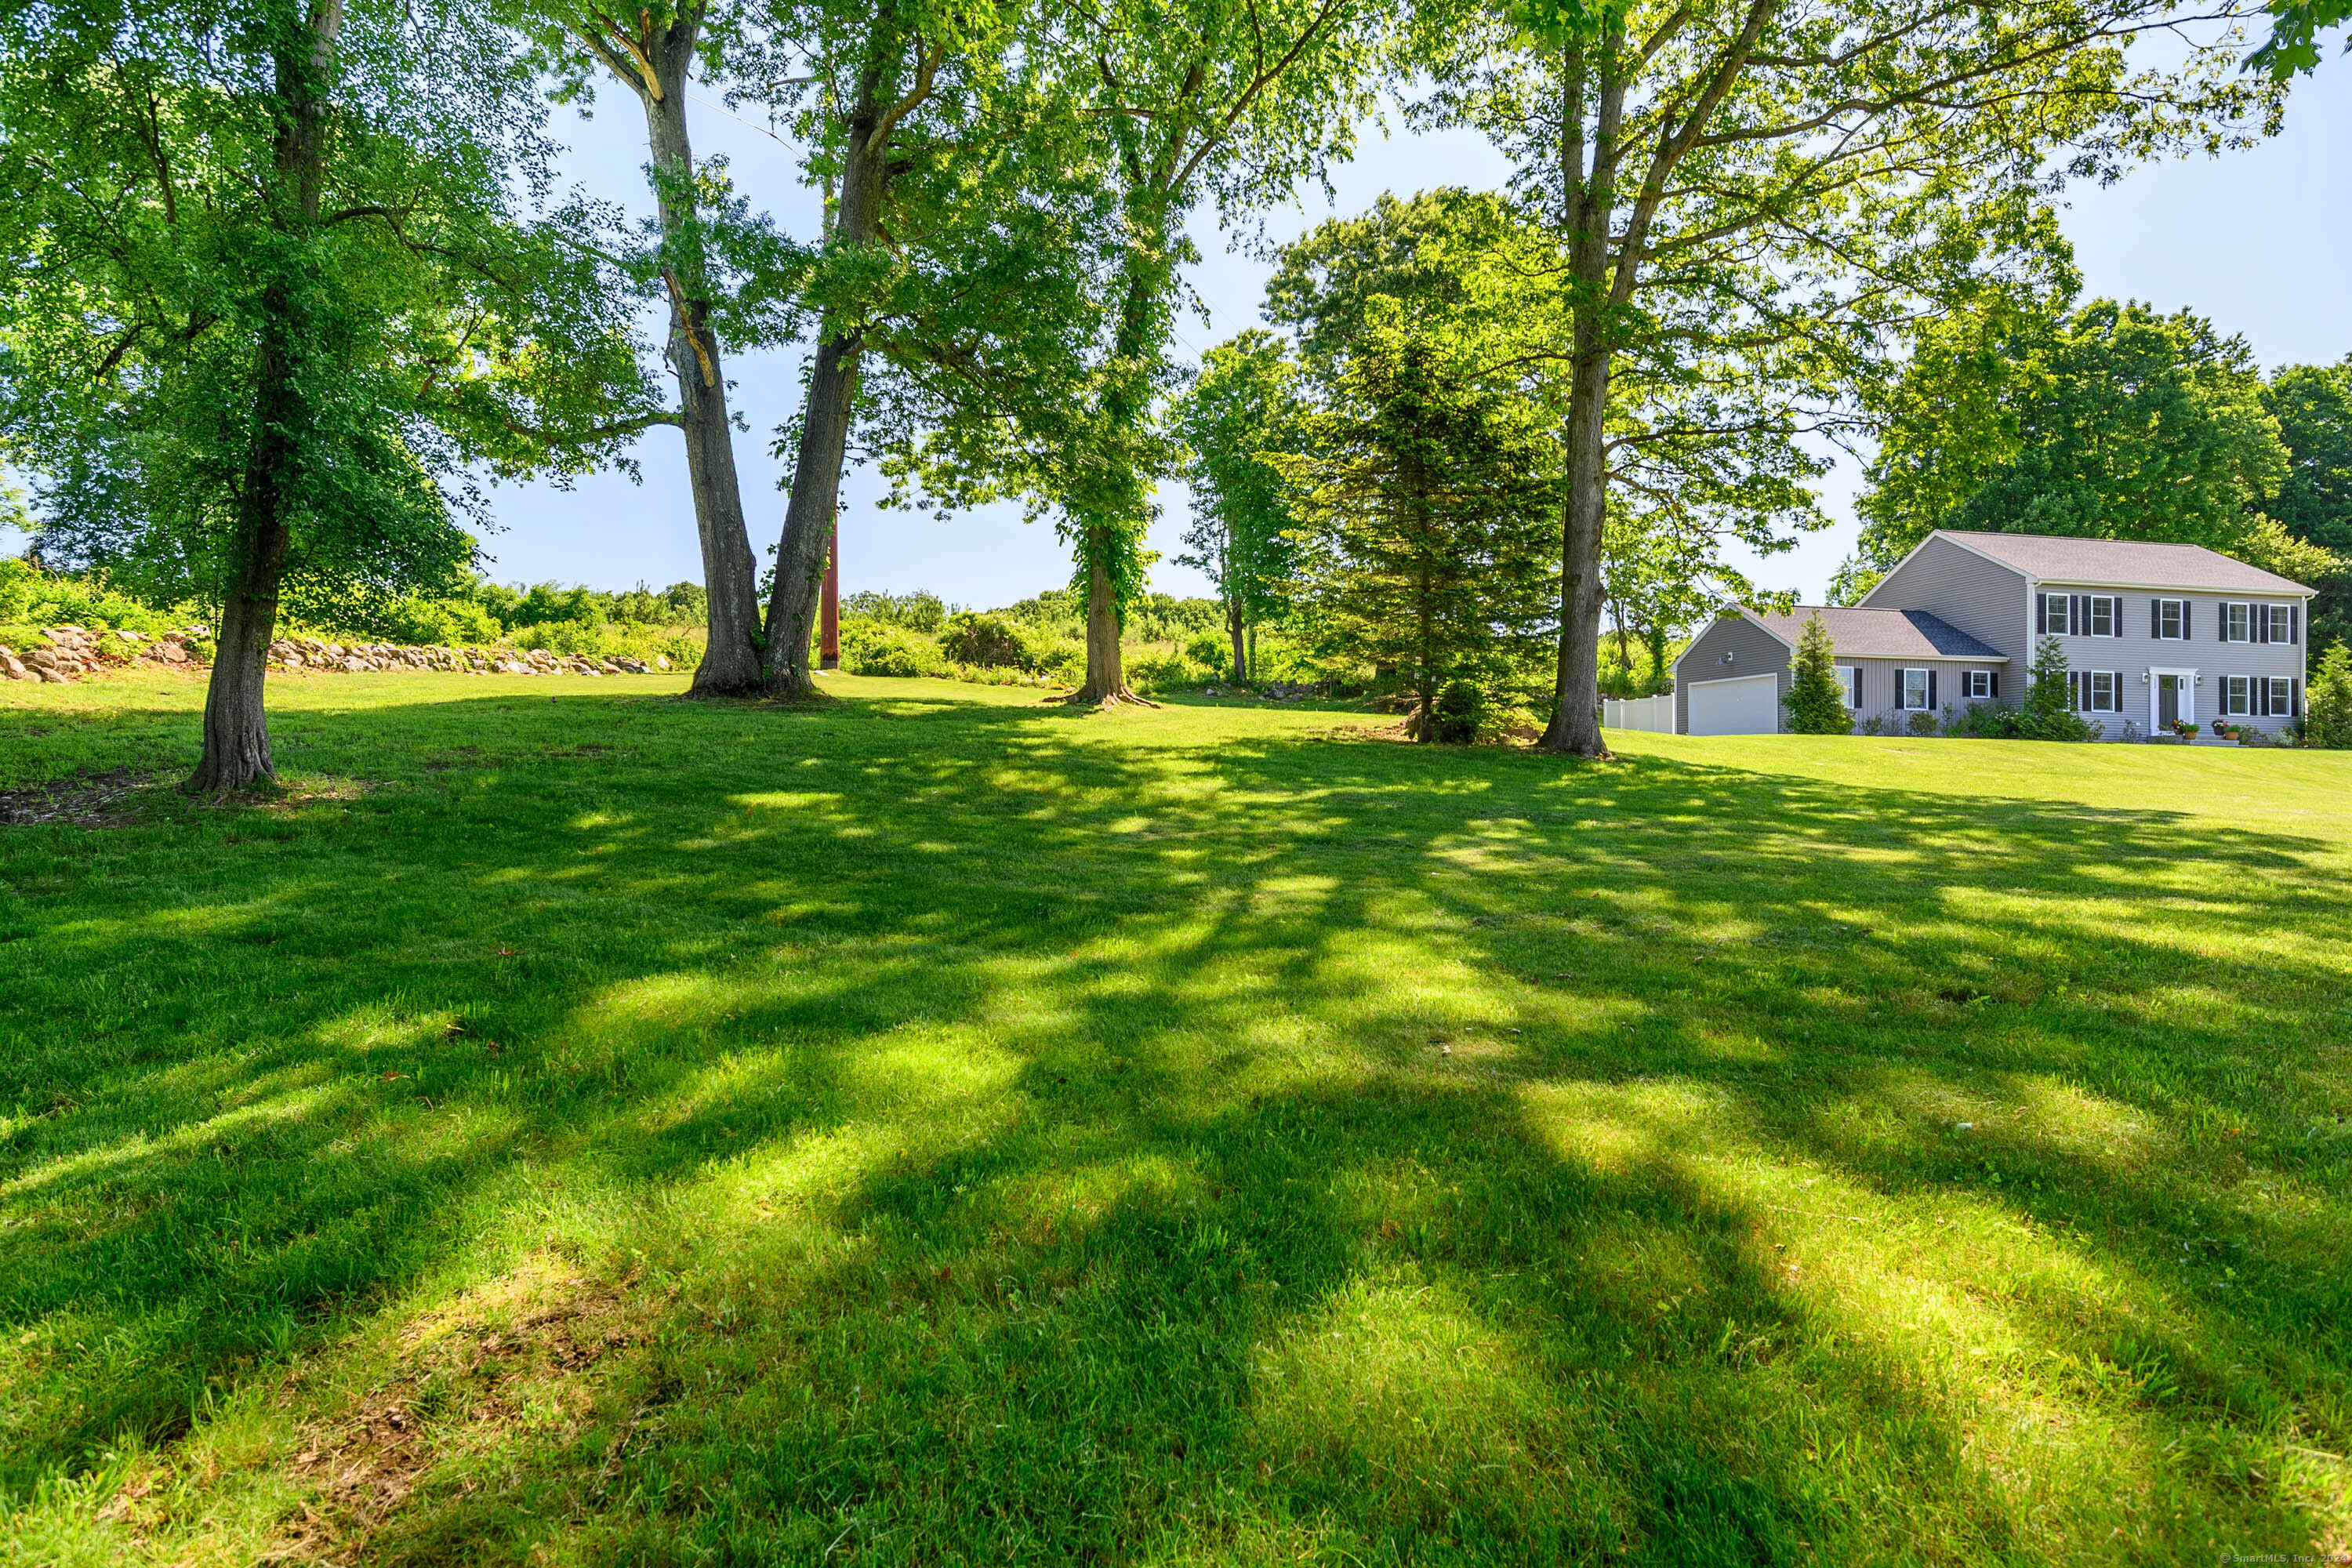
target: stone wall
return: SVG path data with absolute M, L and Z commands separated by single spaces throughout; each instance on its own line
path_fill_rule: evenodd
M 268 652 L 270 663 L 280 669 L 346 672 L 436 671 L 467 674 L 547 675 L 570 674 L 595 677 L 667 670 L 671 661 L 659 656 L 650 664 L 635 658 L 557 655 L 544 649 L 415 647 L 377 643 L 345 645 L 299 637 L 273 641 Z M 0 679 L 67 684 L 110 668 L 140 664 L 204 668 L 210 631 L 200 626 L 157 637 L 127 631 L 92 631 L 71 626 L 44 628 L 45 644 L 21 653 L 0 646 Z

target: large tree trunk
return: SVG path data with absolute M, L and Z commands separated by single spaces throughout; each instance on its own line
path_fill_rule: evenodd
M 1601 551 L 1605 509 L 1605 421 L 1612 358 L 1599 301 L 1606 287 L 1629 288 L 1630 273 L 1610 277 L 1610 233 L 1614 218 L 1618 132 L 1625 89 L 1614 58 L 1622 33 L 1613 33 L 1601 53 L 1591 177 L 1586 181 L 1583 108 L 1589 70 L 1583 56 L 1571 49 L 1564 60 L 1561 162 L 1562 226 L 1570 237 L 1570 268 L 1580 296 L 1573 310 L 1570 412 L 1566 435 L 1567 492 L 1563 504 L 1560 622 L 1554 713 L 1538 744 L 1543 749 L 1598 759 L 1611 755 L 1601 735 L 1597 679 L 1601 599 Z
M 856 393 L 857 348 L 855 342 L 828 331 L 821 342 L 810 377 L 793 479 L 778 550 L 774 582 L 767 611 L 766 689 L 772 695 L 794 699 L 814 695 L 811 639 L 821 592 Z
M 1089 549 L 1087 640 L 1087 677 L 1080 689 L 1062 700 L 1076 705 L 1108 705 L 1125 701 L 1151 705 L 1128 689 L 1124 680 L 1120 639 L 1122 627 L 1114 577 L 1100 554 Z
M 1564 505 L 1560 626 L 1554 712 L 1540 742 L 1543 749 L 1602 759 L 1611 754 L 1601 733 L 1597 674 L 1601 627 L 1601 588 L 1599 556 L 1605 510 L 1604 420 L 1610 367 L 1607 351 L 1580 346 L 1573 370 L 1569 439 L 1568 492 Z M 1595 330 L 1580 321 L 1577 333 L 1581 340 Z
M 236 531 L 234 578 L 224 601 L 204 713 L 202 753 L 195 772 L 182 786 L 189 795 L 249 789 L 276 783 L 268 731 L 264 691 L 268 647 L 272 639 L 289 533 L 284 521 L 279 465 L 292 454 L 278 450 L 286 444 L 264 435 L 256 441 Z M 257 428 L 266 431 L 271 422 L 261 416 L 270 406 L 285 406 L 282 374 L 274 398 L 268 387 L 257 401 Z
M 766 618 L 766 687 L 772 695 L 796 699 L 815 694 L 810 647 L 837 511 L 841 477 L 855 410 L 861 344 L 855 323 L 828 311 L 821 324 L 818 352 L 810 376 L 794 469 Z M 847 125 L 839 199 L 826 237 L 828 247 L 852 249 L 877 243 L 881 234 L 894 129 L 929 92 L 943 55 L 935 46 L 918 61 L 915 84 L 901 96 L 895 61 L 877 54 L 861 79 Z
M 194 795 L 275 784 L 265 708 L 266 663 L 290 538 L 288 517 L 299 489 L 308 411 L 304 405 L 305 353 L 312 336 L 301 283 L 280 273 L 263 288 L 250 443 L 231 547 L 231 573 L 208 683 L 200 760 L 183 789 Z M 299 52 L 282 53 L 275 62 L 275 89 L 286 110 L 276 136 L 272 171 L 280 226 L 305 236 L 317 226 L 325 176 L 325 132 L 334 58 L 343 15 L 341 0 L 325 0 L 313 14 Z
M 1233 658 L 1234 681 L 1245 684 L 1251 678 L 1245 637 L 1244 618 L 1242 605 L 1238 599 L 1229 597 L 1227 601 L 1227 619 Z
M 760 686 L 757 567 L 749 542 L 733 451 L 719 346 L 709 326 L 709 302 L 696 294 L 694 279 L 673 268 L 665 273 L 672 307 L 668 355 L 679 384 L 682 428 L 707 590 L 707 647 L 690 688 L 697 696 L 753 693 Z M 686 87 L 700 16 L 696 9 L 649 39 L 657 90 L 635 81 L 645 106 L 664 237 L 677 238 L 693 225 L 693 163 L 686 111 Z

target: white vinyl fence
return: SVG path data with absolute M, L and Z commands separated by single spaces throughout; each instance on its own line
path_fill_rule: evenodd
M 1602 721 L 1604 727 L 1664 733 L 1672 733 L 1675 728 L 1675 699 L 1671 694 L 1632 700 L 1603 699 Z

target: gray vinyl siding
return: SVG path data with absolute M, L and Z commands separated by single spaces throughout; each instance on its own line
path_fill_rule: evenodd
M 1948 711 L 1956 713 L 1968 707 L 1965 676 L 1970 670 L 1994 673 L 1999 703 L 2013 706 L 2009 666 L 1981 662 L 1945 659 L 1838 658 L 1841 667 L 1858 667 L 1862 673 L 1862 705 L 1854 710 L 1857 733 L 1871 717 L 1878 716 L 1888 732 L 1907 726 L 1912 711 L 1897 709 L 1899 672 L 1905 668 L 1927 668 L 1935 673 L 1935 701 L 1931 710 L 1940 721 Z
M 1790 651 L 1785 644 L 1745 616 L 1735 613 L 1715 620 L 1675 661 L 1675 733 L 1689 734 L 1688 689 L 1694 682 L 1778 672 L 1777 694 L 1785 698 L 1791 685 Z M 1787 717 L 1784 708 L 1779 713 L 1780 730 L 1786 732 Z M 1721 662 L 1727 652 L 1735 656 L 1731 665 Z
M 2156 698 L 2152 668 L 2191 670 L 2199 681 L 2189 689 L 2195 720 L 2203 729 L 2222 713 L 2224 677 L 2287 678 L 2294 682 L 2296 714 L 2302 710 L 2309 603 L 2292 598 L 2119 587 L 2091 583 L 2045 583 L 2030 593 L 2111 595 L 2123 600 L 2120 637 L 2059 636 L 2058 640 L 2072 670 L 2116 670 L 2125 705 L 2121 714 L 2085 713 L 2086 719 L 2105 723 L 2105 739 L 2120 740 L 2125 719 L 2132 721 L 2136 736 L 2149 732 Z M 2222 604 L 2250 602 L 2257 605 L 2289 604 L 2297 606 L 2294 644 L 2227 643 L 2221 641 Z M 2159 598 L 2183 598 L 2189 605 L 2188 639 L 2158 639 L 2151 636 L 2151 602 Z M 2274 733 L 2294 723 L 2294 715 L 2231 716 L 2233 722 Z
M 2010 658 L 2000 683 L 2002 705 L 2014 706 L 2021 691 L 2031 654 L 2032 589 L 2027 575 L 1939 536 L 1933 536 L 1886 576 L 1860 603 L 1866 607 L 1926 611 Z

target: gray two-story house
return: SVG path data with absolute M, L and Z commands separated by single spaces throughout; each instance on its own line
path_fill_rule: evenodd
M 1854 608 L 1801 606 L 1784 616 L 1730 606 L 1676 660 L 1676 731 L 1696 734 L 1768 733 L 1784 730 L 1792 657 L 1804 621 L 1818 613 L 1834 641 L 1839 673 L 1858 721 L 1878 715 L 1889 730 L 1982 701 L 2015 707 L 2032 680 L 2032 661 L 2044 636 L 2054 637 L 2065 655 L 2074 706 L 2109 740 L 2144 737 L 2182 721 L 2207 729 L 2215 718 L 2272 732 L 2292 724 L 2302 711 L 2310 588 L 2196 545 L 1937 530 L 1895 566 Z

